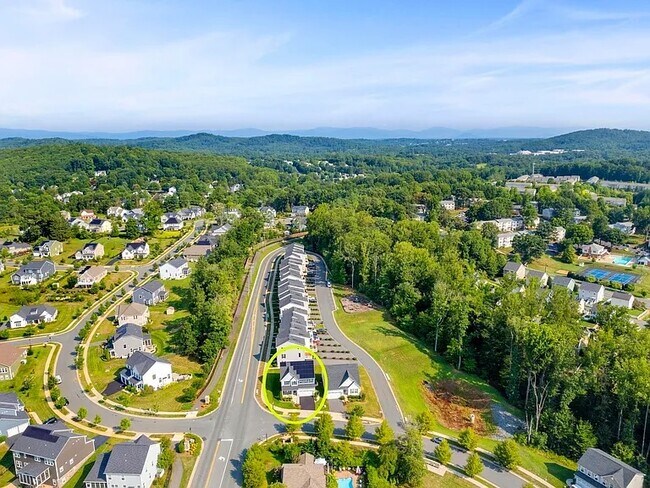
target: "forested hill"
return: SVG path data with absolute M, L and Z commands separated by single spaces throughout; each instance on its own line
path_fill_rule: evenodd
M 430 139 L 341 139 L 325 137 L 308 137 L 276 134 L 253 137 L 228 137 L 204 133 L 200 133 L 179 137 L 149 137 L 129 140 L 107 139 L 90 139 L 82 142 L 98 145 L 125 146 L 174 151 L 194 151 L 251 157 L 282 156 L 288 158 L 296 158 L 302 156 L 326 156 L 335 154 L 432 155 L 437 156 L 479 153 L 508 154 L 522 150 L 534 151 L 558 149 L 585 151 L 590 156 L 614 157 L 627 156 L 634 152 L 637 157 L 650 157 L 650 132 L 644 131 L 609 129 L 593 129 L 574 132 L 545 139 Z M 39 139 L 9 138 L 0 140 L 0 148 L 11 148 L 52 144 L 67 144 L 74 141 L 59 138 Z

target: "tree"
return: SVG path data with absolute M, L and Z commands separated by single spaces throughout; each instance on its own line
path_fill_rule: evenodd
M 315 422 L 314 428 L 316 433 L 319 452 L 322 454 L 326 452 L 329 448 L 334 431 L 334 424 L 331 415 L 323 412 Z
M 533 234 L 519 234 L 513 238 L 513 249 L 521 258 L 523 263 L 527 263 L 534 259 L 541 257 L 546 249 L 546 244 L 542 238 Z
M 96 415 L 93 420 L 93 424 L 96 425 L 97 425 L 101 424 L 102 420 L 102 419 L 100 415 Z
M 469 456 L 466 463 L 465 468 L 465 472 L 468 476 L 472 478 L 478 475 L 483 471 L 484 467 L 483 463 L 480 457 L 476 452 L 472 452 Z
M 141 232 L 140 229 L 140 225 L 137 220 L 133 219 L 128 219 L 125 225 L 124 236 L 129 239 L 134 239 L 140 236 Z
M 443 438 L 434 451 L 434 455 L 439 462 L 444 465 L 448 464 L 451 460 L 452 456 L 452 451 L 448 441 Z
M 386 445 L 394 440 L 394 433 L 388 422 L 384 419 L 381 424 L 375 429 L 375 433 L 376 439 L 378 444 L 382 445 Z
M 477 447 L 478 441 L 477 435 L 471 427 L 468 427 L 460 432 L 458 439 L 459 444 L 467 450 L 471 451 Z
M 498 463 L 508 470 L 514 469 L 520 462 L 518 447 L 513 439 L 508 439 L 501 442 L 495 447 L 494 452 L 495 457 Z
M 77 419 L 80 420 L 80 421 L 85 419 L 88 413 L 86 408 L 84 407 L 80 407 L 77 413 Z
M 120 424 L 119 426 L 121 431 L 127 431 L 131 426 L 131 420 L 125 417 L 121 419 Z
M 257 444 L 254 444 L 251 448 L 247 450 L 245 459 L 242 467 L 243 479 L 243 484 L 244 488 L 265 488 L 268 486 L 265 466 L 262 457 L 263 448 Z
M 299 417 L 298 413 L 296 412 L 291 412 L 289 415 L 289 419 L 292 423 L 287 423 L 285 424 L 285 428 L 286 432 L 292 436 L 293 436 L 301 429 L 301 425 L 298 423 L 294 423 L 298 421 Z
M 364 428 L 362 422 L 361 417 L 352 414 L 349 418 L 345 428 L 345 432 L 347 437 L 353 440 L 360 438 L 364 431 Z
M 422 438 L 419 432 L 414 429 L 408 429 L 406 434 L 400 437 L 398 441 L 398 450 L 399 454 L 397 467 L 399 466 L 395 474 L 397 483 L 413 487 L 417 487 L 421 486 L 426 470 L 425 462 L 422 456 Z
M 416 426 L 418 430 L 423 436 L 433 429 L 434 425 L 434 418 L 429 410 L 425 410 L 416 416 L 415 421 Z
M 566 242 L 562 251 L 560 258 L 564 263 L 574 264 L 577 260 L 577 254 L 573 245 L 570 241 Z

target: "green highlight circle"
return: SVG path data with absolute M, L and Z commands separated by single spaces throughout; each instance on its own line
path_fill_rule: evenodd
M 268 408 L 271 414 L 279 420 L 285 423 L 301 425 L 315 418 L 324 408 L 327 398 L 327 394 L 329 383 L 327 372 L 324 364 L 321 358 L 313 350 L 298 344 L 292 344 L 283 347 L 277 350 L 265 365 L 262 378 L 262 392 L 261 396 L 264 403 Z M 280 354 L 290 350 L 300 350 L 307 353 L 312 356 L 320 367 L 323 381 L 323 394 L 314 412 L 306 418 L 301 418 L 297 420 L 289 420 L 276 411 L 272 402 L 268 399 L 266 386 L 267 382 L 267 377 L 272 365 Z

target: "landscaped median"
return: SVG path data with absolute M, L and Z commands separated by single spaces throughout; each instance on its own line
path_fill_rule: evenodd
M 386 311 L 379 309 L 354 313 L 344 312 L 339 299 L 350 291 L 336 287 L 334 291 L 337 307 L 335 318 L 340 328 L 350 339 L 368 352 L 378 363 L 388 376 L 398 401 L 406 416 L 411 419 L 421 412 L 432 410 L 436 417 L 434 430 L 455 437 L 460 430 L 459 426 L 450 427 L 458 416 L 466 415 L 468 410 L 458 403 L 485 397 L 486 402 L 477 402 L 477 405 L 485 403 L 487 409 L 482 417 L 480 408 L 474 409 L 477 424 L 484 427 L 485 435 L 480 438 L 479 446 L 492 452 L 497 442 L 489 437 L 496 427 L 492 424 L 490 408 L 493 402 L 506 412 L 519 416 L 518 410 L 508 404 L 497 391 L 478 377 L 460 372 L 454 369 L 441 357 L 430 350 L 428 346 L 394 326 Z M 522 467 L 558 487 L 564 486 L 564 481 L 572 475 L 575 464 L 568 460 L 552 454 L 518 445 Z M 445 395 L 433 395 L 430 386 L 439 384 L 447 385 L 449 389 Z M 459 394 L 472 396 L 467 398 L 453 398 Z

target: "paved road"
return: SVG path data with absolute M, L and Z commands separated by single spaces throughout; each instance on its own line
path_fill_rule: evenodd
M 117 427 L 124 416 L 131 418 L 131 430 L 148 433 L 193 432 L 204 439 L 204 449 L 196 468 L 192 486 L 231 487 L 241 486 L 241 467 L 245 450 L 253 443 L 284 430 L 284 426 L 257 403 L 256 396 L 261 349 L 266 331 L 263 318 L 264 296 L 267 291 L 266 277 L 271 269 L 275 258 L 285 251 L 281 248 L 270 253 L 262 259 L 257 279 L 253 284 L 241 331 L 235 347 L 219 408 L 211 414 L 202 417 L 177 419 L 134 416 L 117 412 L 90 400 L 79 385 L 74 364 L 75 348 L 79 343 L 77 332 L 98 308 L 99 304 L 92 307 L 72 330 L 56 336 L 62 347 L 55 370 L 64 380 L 60 386 L 62 393 L 70 402 L 69 408 L 74 412 L 83 406 L 88 410 L 88 417 L 101 416 L 103 425 Z M 332 336 L 354 353 L 371 377 L 385 416 L 399 434 L 404 428 L 402 414 L 391 390 L 389 380 L 378 365 L 368 354 L 346 338 L 338 327 L 333 317 L 334 303 L 330 288 L 325 287 L 324 266 L 321 262 L 320 273 L 316 280 L 316 293 L 324 322 Z M 521 479 L 487 464 L 483 476 L 498 486 L 519 487 L 523 485 Z M 150 265 L 132 268 L 140 278 L 153 270 Z M 33 338 L 14 341 L 23 345 L 44 342 L 47 338 Z M 467 455 L 457 450 L 454 454 L 454 462 L 463 465 Z M 425 451 L 431 453 L 436 446 L 430 441 L 425 441 Z M 344 423 L 335 422 L 337 435 L 343 433 Z M 362 437 L 369 440 L 375 427 L 369 427 Z M 305 426 L 304 431 L 313 431 L 313 423 Z M 179 247 L 176 243 L 161 259 Z M 183 243 L 191 241 L 195 235 L 186 237 Z

